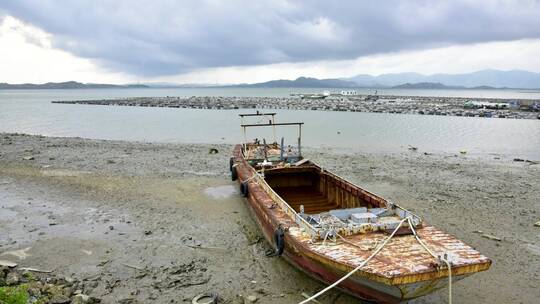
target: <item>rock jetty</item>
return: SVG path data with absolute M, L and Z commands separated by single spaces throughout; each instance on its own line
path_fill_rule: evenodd
M 478 117 L 524 119 L 540 119 L 540 114 L 536 112 L 509 108 L 497 109 L 477 108 L 467 108 L 463 105 L 471 98 L 453 97 L 394 96 L 379 96 L 375 99 L 371 96 L 359 95 L 355 96 L 334 96 L 324 99 L 304 99 L 296 97 L 203 97 L 196 96 L 188 97 L 142 97 L 94 100 L 54 101 L 52 103 L 98 105 L 125 106 L 158 107 L 210 109 L 278 109 L 301 110 L 339 111 L 410 114 Z M 503 103 L 508 101 L 503 99 L 489 98 L 477 99 L 487 103 Z

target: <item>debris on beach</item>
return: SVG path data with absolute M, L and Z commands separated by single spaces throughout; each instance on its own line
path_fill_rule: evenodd
M 12 268 L 17 266 L 18 264 L 13 262 L 4 260 L 0 260 L 0 267 L 5 267 Z
M 535 161 L 526 159 L 518 158 L 514 158 L 513 161 L 516 162 L 525 162 L 533 165 L 540 164 L 540 161 Z
M 219 302 L 219 294 L 214 292 L 206 292 L 208 293 L 203 293 L 196 296 L 192 299 L 192 304 L 214 304 Z
M 482 237 L 492 240 L 496 241 L 500 241 L 499 242 L 503 240 L 499 237 L 489 234 L 482 234 Z

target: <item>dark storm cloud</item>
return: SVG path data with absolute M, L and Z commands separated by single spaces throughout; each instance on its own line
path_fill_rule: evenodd
M 53 34 L 53 45 L 79 56 L 91 59 L 112 70 L 147 76 L 178 74 L 198 68 L 249 65 L 317 60 L 351 59 L 366 55 L 449 45 L 540 37 L 540 5 L 535 1 L 340 1 L 233 1 L 94 1 L 53 1 L 9 0 L 0 4 L 0 10 Z

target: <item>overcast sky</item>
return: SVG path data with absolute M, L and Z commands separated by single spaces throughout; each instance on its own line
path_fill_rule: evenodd
M 400 72 L 417 72 L 425 74 L 469 72 L 487 68 L 507 70 L 518 69 L 540 72 L 540 1 L 339 1 L 335 3 L 328 1 L 180 1 L 94 0 L 52 1 L 8 0 L 0 2 L 0 82 L 20 83 L 75 80 L 85 82 L 129 83 L 137 82 L 221 83 L 259 82 L 274 79 L 293 79 L 300 76 L 324 78 L 352 76 L 358 74 L 376 74 Z

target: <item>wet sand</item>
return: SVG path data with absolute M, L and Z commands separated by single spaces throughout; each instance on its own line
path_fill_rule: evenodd
M 243 303 L 246 296 L 255 295 L 260 303 L 299 303 L 302 292 L 312 294 L 324 287 L 278 258 L 267 258 L 264 253 L 268 248 L 229 176 L 228 161 L 232 145 L 158 144 L 0 134 L 0 259 L 14 261 L 23 266 L 52 270 L 58 274 L 77 278 L 83 282 L 92 295 L 103 299 L 103 303 L 181 303 L 204 291 L 217 291 L 226 303 Z M 391 155 L 354 154 L 344 150 L 306 148 L 304 153 L 310 159 L 366 188 L 415 211 L 430 223 L 455 235 L 494 260 L 491 269 L 454 284 L 454 303 L 535 303 L 540 296 L 540 227 L 533 226 L 540 218 L 540 165 L 504 160 L 481 160 L 451 155 L 424 155 L 420 150 Z M 335 290 L 318 299 L 323 303 L 359 303 L 354 299 Z M 448 299 L 446 289 L 410 303 L 444 303 Z M 483 234 L 498 236 L 501 241 L 484 238 Z M 208 154 L 210 148 L 218 148 L 219 154 Z

